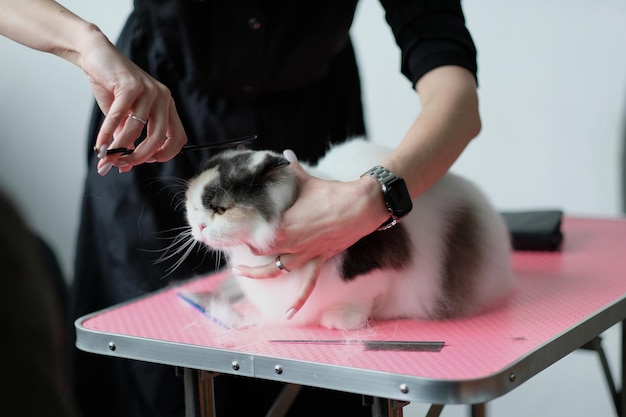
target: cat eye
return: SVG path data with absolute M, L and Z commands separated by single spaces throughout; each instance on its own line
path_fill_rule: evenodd
M 257 139 L 259 137 L 256 135 L 250 135 L 237 138 L 214 142 L 205 144 L 197 145 L 186 145 L 182 147 L 179 153 L 190 151 L 225 148 L 233 146 L 249 144 L 251 142 Z M 123 156 L 133 153 L 134 149 L 124 148 L 113 148 L 108 150 L 107 151 L 107 155 L 116 154 L 120 154 Z

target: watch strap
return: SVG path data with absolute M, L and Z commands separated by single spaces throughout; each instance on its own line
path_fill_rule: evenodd
M 401 177 L 396 176 L 393 172 L 382 166 L 378 165 L 371 168 L 363 174 L 361 176 L 369 175 L 380 183 L 389 215 L 389 217 L 376 231 L 384 231 L 394 226 L 398 223 L 399 219 L 394 213 L 387 200 L 387 183 Z
M 369 175 L 376 179 L 384 188 L 386 182 L 398 177 L 387 169 L 379 165 L 378 165 L 371 168 L 362 175 Z

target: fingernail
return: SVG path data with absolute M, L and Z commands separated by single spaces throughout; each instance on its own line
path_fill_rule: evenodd
M 285 317 L 287 320 L 291 320 L 295 315 L 298 311 L 296 308 L 290 308 L 285 315 Z
M 232 267 L 231 269 L 231 273 L 235 275 L 242 275 L 242 272 L 236 267 Z
M 97 157 L 100 159 L 104 158 L 107 155 L 108 145 L 104 144 L 99 148 L 101 149 L 97 150 L 94 146 L 94 151 L 96 151 Z
M 113 165 L 111 162 L 105 164 L 100 168 L 97 171 L 99 175 L 104 176 L 109 172 Z
M 298 159 L 296 155 L 291 149 L 288 149 L 283 152 L 284 157 L 290 162 L 298 162 Z

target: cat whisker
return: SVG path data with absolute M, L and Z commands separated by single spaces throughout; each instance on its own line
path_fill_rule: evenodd
M 194 249 L 196 245 L 196 242 L 192 240 L 188 240 L 184 245 L 179 248 L 176 252 L 159 261 L 163 261 L 172 257 L 176 254 L 180 254 L 182 251 L 182 255 L 176 261 L 173 265 L 169 266 L 166 270 L 167 274 L 163 277 L 166 277 L 173 273 L 187 258 Z M 186 250 L 182 250 L 185 248 L 186 246 Z
M 224 252 L 220 251 L 214 251 L 215 255 L 215 268 L 213 269 L 219 269 L 222 264 L 222 258 L 224 254 Z
M 196 248 L 198 242 L 192 237 L 191 230 L 186 227 L 181 227 L 169 230 L 177 230 L 184 229 L 179 234 L 172 238 L 172 242 L 166 247 L 162 249 L 153 251 L 151 252 L 162 252 L 158 259 L 157 259 L 152 263 L 157 264 L 162 263 L 172 259 L 176 259 L 174 263 L 165 269 L 166 273 L 163 278 L 167 277 L 180 267 L 183 263 Z
M 181 186 L 187 187 L 190 181 L 178 177 L 170 176 L 161 176 L 159 177 L 155 177 L 151 180 L 147 182 L 148 185 L 152 185 L 158 182 L 162 182 L 169 181 L 171 182 L 171 184 L 167 184 L 163 186 L 163 190 L 170 187 Z
M 188 180 L 175 177 L 171 176 L 163 176 L 159 177 L 156 177 L 146 183 L 149 187 L 155 184 L 163 184 L 160 189 L 156 193 L 158 194 L 165 191 L 170 189 L 174 189 L 174 192 L 170 192 L 172 195 L 172 199 L 170 204 L 174 207 L 177 212 L 180 208 L 181 204 L 184 204 L 184 194 L 189 184 Z
M 170 245 L 155 252 L 163 252 L 161 256 L 154 263 L 159 263 L 169 259 L 179 254 L 184 251 L 189 247 L 195 246 L 197 242 L 193 238 L 191 235 L 191 231 L 180 232 L 176 237 L 174 237 Z
M 185 211 L 185 192 L 186 191 L 182 190 L 178 192 L 172 197 L 172 201 L 171 203 L 174 208 L 174 211 Z
M 184 226 L 174 227 L 164 231 L 158 232 L 156 233 L 159 234 L 164 234 L 174 232 L 185 231 L 189 231 L 190 233 L 190 227 L 186 225 L 182 225 Z M 173 237 L 157 237 L 157 239 L 175 239 L 179 236 L 175 236 Z

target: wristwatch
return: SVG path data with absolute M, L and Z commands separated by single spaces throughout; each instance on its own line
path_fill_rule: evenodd
M 374 166 L 362 175 L 370 175 L 380 183 L 384 199 L 390 218 L 381 225 L 377 230 L 382 231 L 390 228 L 397 224 L 399 220 L 410 212 L 413 206 L 412 201 L 405 182 L 401 177 L 397 176 L 387 169 L 381 166 Z

